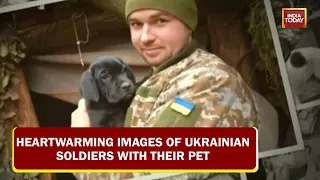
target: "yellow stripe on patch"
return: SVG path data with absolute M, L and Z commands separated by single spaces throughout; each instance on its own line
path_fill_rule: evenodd
M 184 115 L 188 115 L 191 111 L 191 110 L 181 105 L 176 103 L 172 103 L 170 107 L 172 107 L 170 108 Z

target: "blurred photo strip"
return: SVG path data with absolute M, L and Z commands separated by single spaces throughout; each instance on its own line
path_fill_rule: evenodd
M 257 87 L 253 86 L 254 94 L 260 117 L 259 132 L 259 158 L 264 158 L 287 153 L 304 149 L 304 145 L 297 112 L 293 93 L 285 66 L 285 62 L 283 57 L 279 39 L 277 33 L 275 21 L 272 17 L 274 16 L 270 1 L 258 0 L 251 0 L 248 6 L 248 10 L 242 18 L 243 18 L 250 36 L 250 42 L 252 51 L 254 51 L 253 55 L 256 59 L 255 65 L 256 69 L 251 76 L 259 81 Z
M 319 74 L 320 70 L 320 1 L 314 0 L 306 0 L 302 1 L 296 0 L 265 0 L 265 4 L 277 54 L 278 60 L 282 62 L 280 68 L 287 77 L 289 81 L 287 89 L 290 90 L 293 98 L 295 112 L 296 112 L 302 136 L 303 149 L 299 151 L 294 151 L 269 157 L 263 158 L 263 166 L 266 175 L 265 180 L 320 180 L 320 125 L 319 121 L 320 115 L 320 78 Z M 289 140 L 285 143 L 293 142 L 292 138 L 296 133 L 294 128 L 289 128 L 285 137 Z M 251 178 L 252 174 L 247 174 L 247 179 Z

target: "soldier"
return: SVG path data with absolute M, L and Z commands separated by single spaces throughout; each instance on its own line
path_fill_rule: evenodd
M 236 71 L 217 56 L 206 51 L 198 47 L 197 43 L 193 38 L 193 34 L 196 28 L 198 20 L 197 9 L 196 4 L 194 0 L 127 0 L 125 8 L 125 16 L 131 32 L 131 40 L 134 46 L 144 59 L 152 68 L 152 73 L 146 80 L 137 90 L 136 95 L 131 104 L 127 112 L 125 124 L 126 127 L 252 127 L 257 126 L 258 115 L 253 96 L 251 90 Z M 89 127 L 89 119 L 86 112 L 84 100 L 79 101 L 78 109 L 72 113 L 72 127 Z M 174 104 L 182 101 L 187 102 L 192 104 L 192 108 L 186 109 L 179 109 Z

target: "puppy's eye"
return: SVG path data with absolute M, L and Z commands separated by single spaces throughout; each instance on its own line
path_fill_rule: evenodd
M 104 79 L 108 78 L 109 75 L 106 73 L 101 73 L 100 78 Z

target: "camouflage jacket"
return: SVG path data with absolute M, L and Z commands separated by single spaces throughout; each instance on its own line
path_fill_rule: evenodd
M 218 57 L 201 49 L 197 48 L 195 44 L 192 44 L 180 54 L 159 67 L 154 69 L 153 74 L 138 88 L 135 96 L 127 112 L 125 126 L 128 127 L 257 127 L 257 112 L 252 94 L 250 89 L 237 72 Z M 133 173 L 75 173 L 78 180 L 120 180 L 133 178 Z M 178 96 L 194 103 L 195 107 L 189 115 L 185 116 L 171 109 L 170 105 L 175 97 Z M 182 180 L 198 180 L 209 179 L 203 177 L 210 175 L 207 173 L 195 173 L 177 176 Z
M 257 126 L 257 111 L 251 90 L 243 80 L 237 71 L 228 65 L 218 57 L 204 50 L 197 48 L 187 57 L 161 70 L 155 69 L 155 73 L 149 78 L 139 87 L 127 113 L 125 127 L 252 127 Z M 170 107 L 175 97 L 179 97 L 192 102 L 196 105 L 188 116 L 183 115 L 178 112 L 171 109 Z

